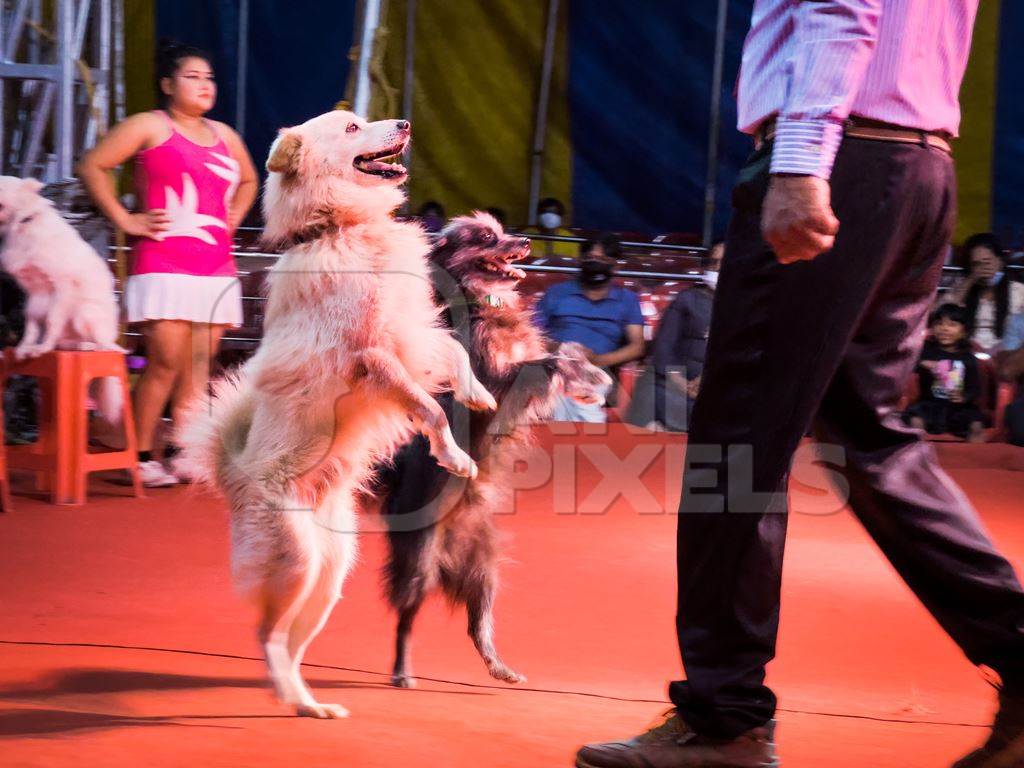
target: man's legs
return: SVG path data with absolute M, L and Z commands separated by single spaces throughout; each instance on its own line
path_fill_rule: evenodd
M 1009 442 L 1014 445 L 1020 446 L 1024 446 L 1024 392 L 1017 399 L 1007 406 L 1005 414 L 1005 421 Z
M 909 586 L 974 663 L 995 669 L 1011 687 L 1024 691 L 1024 594 L 1010 564 L 996 551 L 968 499 L 938 464 L 932 447 L 894 415 L 905 379 L 916 363 L 919 347 L 907 339 L 920 338 L 932 300 L 932 292 L 911 284 L 894 284 L 877 303 L 861 328 L 824 399 L 815 423 L 818 441 L 844 447 L 846 467 L 831 467 L 845 476 L 850 489 L 849 506 Z
M 767 152 L 752 157 L 734 194 L 734 211 L 715 306 L 703 384 L 691 427 L 678 530 L 679 601 L 676 628 L 688 680 L 671 684 L 670 695 L 681 717 L 700 735 L 729 739 L 769 721 L 775 710 L 775 696 L 763 684 L 766 665 L 775 652 L 787 508 L 786 491 L 791 458 L 877 295 L 906 265 L 906 256 L 923 236 L 943 231 L 953 213 L 953 174 L 950 159 L 934 150 L 915 146 L 847 139 L 840 150 L 832 180 L 833 207 L 842 224 L 833 250 L 812 261 L 780 266 L 760 235 L 760 208 L 768 183 Z M 930 281 L 937 274 L 927 266 Z

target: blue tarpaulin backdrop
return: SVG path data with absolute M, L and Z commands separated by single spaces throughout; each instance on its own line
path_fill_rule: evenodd
M 355 0 L 251 0 L 248 43 L 247 109 L 244 137 L 258 166 L 262 165 L 278 128 L 299 123 L 330 109 L 343 98 L 349 67 L 348 53 L 352 44 L 355 13 Z M 217 107 L 211 116 L 235 125 L 238 53 L 238 3 L 212 0 L 158 0 L 156 20 L 158 37 L 172 37 L 207 50 L 212 56 L 219 86 Z
M 658 2 L 657 11 L 643 10 L 646 4 L 624 3 L 619 0 L 591 0 L 570 3 L 569 95 L 573 152 L 573 184 L 574 222 L 578 225 L 645 232 L 699 231 L 703 217 L 717 2 Z M 728 213 L 729 186 L 751 143 L 735 131 L 735 105 L 732 95 L 743 39 L 749 24 L 752 0 L 731 0 L 723 88 L 717 230 L 723 231 Z
M 552 123 L 552 130 L 570 138 L 549 145 L 549 170 L 571 168 L 557 186 L 570 202 L 573 226 L 653 233 L 700 231 L 703 220 L 710 96 L 717 3 L 713 1 L 647 0 L 564 0 L 557 60 L 568 63 L 568 76 L 556 81 L 551 98 L 568 105 L 568 125 Z M 277 129 L 329 109 L 344 96 L 356 9 L 355 0 L 251 0 L 246 138 L 255 159 L 261 165 Z M 1024 243 L 1024 104 L 1014 89 L 1024 78 L 1024 58 L 1017 43 L 1024 35 L 1024 2 L 1004 0 L 981 15 L 983 47 L 999 46 L 990 68 L 968 80 L 967 91 L 994 93 L 995 108 L 969 109 L 964 121 L 983 122 L 992 129 L 964 144 L 984 151 L 962 152 L 959 173 L 972 190 L 961 206 L 971 227 L 991 227 L 1012 242 Z M 234 124 L 237 53 L 238 0 L 156 0 L 156 32 L 207 48 L 213 54 L 221 89 L 215 116 Z M 729 188 L 751 145 L 736 132 L 733 88 L 753 0 L 729 0 L 729 20 L 722 94 L 721 141 L 716 233 L 721 236 L 729 213 Z M 420 155 L 445 158 L 443 168 L 414 160 L 414 174 L 450 179 L 487 177 L 488 171 L 459 147 L 458 131 L 442 124 L 423 129 L 418 134 L 444 144 Z M 508 25 L 509 0 L 475 0 L 474 24 L 496 24 L 487 38 L 500 40 Z M 527 190 L 481 190 L 477 183 L 472 192 L 451 196 L 524 212 Z M 467 56 L 452 39 L 467 44 L 465 36 L 446 36 L 421 34 L 420 50 L 443 61 Z M 440 104 L 431 94 L 449 94 L 453 84 L 435 76 L 417 81 L 418 99 Z M 537 93 L 540 64 L 524 57 L 515 74 L 525 86 L 515 91 Z M 392 37 L 396 52 L 404 25 L 404 4 L 393 0 Z M 522 157 L 532 138 L 525 129 L 512 138 L 522 144 L 506 156 Z M 548 0 L 517 0 L 539 16 Z M 507 33 L 509 50 L 521 50 L 524 42 Z M 491 87 L 483 76 L 458 87 Z M 443 203 L 446 190 L 435 184 L 430 189 Z M 453 118 L 434 109 L 430 119 L 444 121 Z M 444 72 L 444 66 L 423 66 L 423 71 Z M 429 11 L 430 2 L 422 2 L 419 14 Z M 980 155 L 984 162 L 963 158 Z M 391 85 L 402 88 L 400 76 Z M 534 32 L 542 39 L 542 24 Z

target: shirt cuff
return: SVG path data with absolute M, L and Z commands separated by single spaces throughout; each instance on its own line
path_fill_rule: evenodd
M 770 173 L 776 174 L 780 173 L 817 176 L 826 180 L 830 177 L 835 158 L 843 137 L 843 124 L 828 120 L 789 120 L 780 118 L 776 124 Z

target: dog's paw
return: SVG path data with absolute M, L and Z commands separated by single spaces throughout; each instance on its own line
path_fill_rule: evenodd
M 391 677 L 391 685 L 397 688 L 411 689 L 416 687 L 416 679 L 403 674 L 396 674 Z
M 492 677 L 498 680 L 512 684 L 519 684 L 527 681 L 527 677 L 519 673 L 506 666 L 500 664 L 498 665 L 490 666 L 488 671 Z
M 465 477 L 472 480 L 476 478 L 478 474 L 478 467 L 471 457 L 456 446 L 455 447 L 443 450 L 437 453 L 435 457 L 440 465 L 449 472 L 454 475 L 461 477 Z
M 315 702 L 312 704 L 301 704 L 296 706 L 296 714 L 301 717 L 309 717 L 317 719 L 340 719 L 347 718 L 349 714 L 348 710 L 343 706 L 336 704 L 326 704 Z
M 493 411 L 497 410 L 497 404 L 492 394 L 478 381 L 474 379 L 468 390 L 461 393 L 457 399 L 471 409 L 479 411 Z
M 47 351 L 41 345 L 28 345 L 26 346 L 16 348 L 14 353 L 17 360 L 21 360 L 32 359 L 40 356 Z
M 101 350 L 106 351 L 116 352 L 124 354 L 128 354 L 129 350 L 122 346 L 115 343 L 109 345 L 105 344 L 101 344 L 99 347 Z

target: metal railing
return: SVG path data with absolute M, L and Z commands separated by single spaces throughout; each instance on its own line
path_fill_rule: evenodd
M 647 251 L 645 258 L 655 260 L 662 256 L 685 255 L 702 264 L 708 250 L 700 246 L 672 244 L 655 242 L 623 241 L 621 245 L 625 252 Z M 691 269 L 684 272 L 676 272 L 653 270 L 622 269 L 621 263 L 631 261 L 628 257 L 620 261 L 620 268 L 615 271 L 617 277 L 635 280 L 648 280 L 660 282 L 700 282 L 701 269 Z M 549 264 L 543 262 L 547 257 L 541 256 L 537 262 L 520 264 L 519 268 L 529 273 L 574 274 L 579 270 L 576 266 L 565 264 Z M 240 248 L 234 248 L 231 253 L 236 260 L 254 259 L 267 261 L 269 266 L 280 258 L 281 253 Z M 589 238 L 514 232 L 508 233 L 543 242 L 563 242 L 581 245 L 588 242 Z M 235 345 L 258 345 L 259 338 L 244 336 L 233 336 L 229 333 L 223 336 L 222 341 Z M 964 272 L 964 268 L 948 264 L 942 269 L 945 276 L 958 276 Z M 129 251 L 130 248 L 112 245 L 108 248 L 113 257 L 107 261 L 115 262 L 119 251 Z M 242 302 L 266 302 L 266 296 L 242 295 Z M 248 277 L 261 270 L 241 270 L 237 271 L 239 278 Z M 1024 265 L 1009 265 L 1008 270 L 1024 274 Z M 261 232 L 259 227 L 239 227 L 242 232 Z M 139 332 L 128 331 L 125 335 L 134 338 L 142 337 Z M 948 284 L 939 287 L 940 294 L 948 289 Z M 553 257 L 563 261 L 573 257 Z M 122 291 L 117 289 L 116 294 L 120 297 Z

